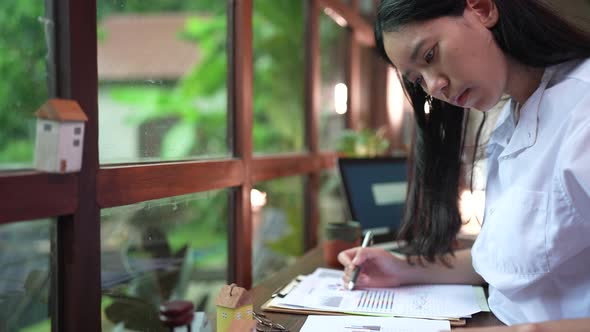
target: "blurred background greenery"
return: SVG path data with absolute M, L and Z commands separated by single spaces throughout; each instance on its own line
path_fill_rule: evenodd
M 227 6 L 223 0 L 187 0 L 142 1 L 138 0 L 98 0 L 97 35 L 99 50 L 99 147 L 101 164 L 230 157 L 232 136 L 228 133 L 227 76 Z M 103 210 L 101 214 L 102 302 L 102 330 L 107 331 L 150 330 L 157 324 L 156 307 L 162 301 L 177 298 L 193 299 L 200 310 L 213 310 L 214 295 L 225 282 L 228 261 L 227 242 L 228 204 L 232 189 L 169 198 Z M 255 154 L 304 152 L 304 2 L 288 0 L 254 1 L 253 24 L 254 88 L 253 111 L 254 115 L 253 142 Z M 0 86 L 0 170 L 32 168 L 35 134 L 34 111 L 48 99 L 55 76 L 47 57 L 52 46 L 49 42 L 55 23 L 45 15 L 44 1 L 0 2 L 0 71 L 4 74 Z M 0 246 L 5 254 L 0 261 L 0 315 L 10 312 L 7 306 L 23 308 L 16 315 L 0 324 L 0 329 L 24 331 L 49 331 L 51 324 L 50 309 L 56 302 L 50 296 L 55 262 L 52 249 L 55 243 L 54 225 L 52 221 L 33 221 L 0 227 Z M 177 77 L 127 77 L 107 76 L 108 68 L 101 67 L 102 50 L 122 34 L 121 30 L 113 30 L 114 20 L 168 18 L 183 16 L 183 22 L 170 38 L 198 49 L 198 61 Z M 289 177 L 255 184 L 255 188 L 267 196 L 263 207 L 253 213 L 257 227 L 254 231 L 253 274 L 256 284 L 303 253 L 303 177 Z M 340 26 L 321 29 L 323 43 L 330 44 L 343 37 Z M 126 40 L 137 48 L 148 50 L 153 40 Z M 179 60 L 171 48 L 166 57 L 158 60 L 164 66 Z M 35 243 L 37 250 L 25 252 L 17 248 L 23 243 Z M 332 58 L 323 57 L 321 66 L 329 68 Z M 116 55 L 124 57 L 125 49 Z

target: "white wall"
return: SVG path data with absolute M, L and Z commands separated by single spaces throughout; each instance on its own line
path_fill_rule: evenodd
M 133 123 L 131 118 L 135 112 L 142 112 L 138 109 L 135 109 L 131 106 L 119 103 L 112 99 L 110 95 L 110 87 L 101 84 L 99 91 L 99 157 L 101 163 L 113 163 L 135 161 L 138 159 L 139 151 L 139 125 Z

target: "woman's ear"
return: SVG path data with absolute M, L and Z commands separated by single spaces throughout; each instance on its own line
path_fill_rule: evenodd
M 499 13 L 494 0 L 466 0 L 466 11 L 470 11 L 480 22 L 483 25 L 487 28 L 491 28 L 495 26 L 498 21 Z

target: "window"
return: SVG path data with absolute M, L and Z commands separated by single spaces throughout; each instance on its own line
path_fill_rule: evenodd
M 342 55 L 346 54 L 348 32 L 327 15 L 322 13 L 320 20 L 320 68 L 321 66 L 320 117 L 319 123 L 320 129 L 320 146 L 322 150 L 337 150 L 339 140 L 345 125 L 345 115 L 348 110 L 348 90 L 346 78 L 346 57 Z
M 35 137 L 35 123 L 34 112 L 49 98 L 48 79 L 53 79 L 53 75 L 45 60 L 46 55 L 52 57 L 50 44 L 52 40 L 52 21 L 46 15 L 44 1 L 18 2 L 14 3 L 9 1 L 0 4 L 0 12 L 5 13 L 0 21 L 0 30 L 3 34 L 0 38 L 0 68 L 3 78 L 0 82 L 0 169 L 12 169 L 27 168 L 32 166 Z
M 43 303 L 43 310 L 36 307 L 22 315 L 11 314 L 7 321 L 0 316 L 0 330 L 8 322 L 13 329 L 69 332 L 100 329 L 107 331 L 146 330 L 156 324 L 155 305 L 172 295 L 193 300 L 199 309 L 212 313 L 212 301 L 222 284 L 234 282 L 247 289 L 263 278 L 252 267 L 261 257 L 258 252 L 239 250 L 261 244 L 288 263 L 316 244 L 318 227 L 316 198 L 322 170 L 334 167 L 336 155 L 328 145 L 320 152 L 316 116 L 320 109 L 310 100 L 321 95 L 312 72 L 319 72 L 319 22 L 321 11 L 318 2 L 284 0 L 278 1 L 198 1 L 176 0 L 156 2 L 100 0 L 96 2 L 50 0 L 43 2 L 6 2 L 0 9 L 11 16 L 0 21 L 5 33 L 0 39 L 10 52 L 0 51 L 0 66 L 7 82 L 0 90 L 0 235 L 0 266 L 12 265 L 0 271 L 0 294 L 4 299 L 16 294 L 1 292 L 14 286 L 20 287 L 18 295 L 33 304 Z M 84 149 L 81 171 L 73 174 L 48 174 L 31 170 L 35 123 L 33 112 L 49 98 L 75 99 L 89 118 L 84 127 L 74 131 L 73 143 Z M 277 237 L 285 241 L 278 244 L 254 231 L 256 212 L 264 218 L 282 218 L 286 227 Z M 257 212 L 255 203 L 243 204 L 253 197 L 253 188 L 267 194 L 267 203 Z M 347 7 L 345 16 L 357 15 L 349 29 L 369 26 L 356 12 Z M 189 57 L 176 49 L 179 44 L 188 47 Z M 140 322 L 125 307 L 146 318 Z M 9 260 L 13 255 L 26 259 L 16 262 Z M 30 286 L 39 294 L 26 293 Z M 37 284 L 49 278 L 50 284 Z M 35 256 L 34 265 L 27 256 Z
M 253 256 L 252 270 L 254 283 L 261 281 L 272 273 L 285 267 L 297 257 L 303 254 L 303 179 L 299 177 L 289 177 L 276 180 L 257 183 L 252 194 Z
M 101 163 L 126 163 L 130 162 L 225 157 L 229 154 L 226 135 L 227 131 L 227 93 L 226 82 L 227 72 L 226 49 L 227 21 L 225 4 L 221 1 L 170 1 L 163 4 L 159 2 L 112 1 L 98 0 L 98 52 L 97 56 L 99 85 L 98 95 L 99 111 L 99 143 Z
M 304 111 L 304 34 L 303 1 L 274 0 L 272 1 L 253 1 L 253 31 L 254 67 L 253 134 L 254 152 L 259 153 L 273 153 L 298 152 L 304 150 Z
M 227 248 L 228 192 L 222 191 L 199 193 L 143 202 L 131 205 L 105 209 L 101 213 L 101 272 L 103 320 L 102 331 L 113 331 L 118 326 L 133 330 L 149 330 L 159 328 L 158 309 L 160 303 L 176 299 L 189 300 L 196 304 L 196 311 L 213 312 L 215 299 L 222 286 L 226 284 L 228 257 Z M 142 312 L 144 315 L 134 315 L 133 312 Z
M 332 169 L 321 173 L 321 182 L 319 199 L 320 209 L 320 229 L 323 230 L 328 223 L 339 223 L 348 221 L 350 217 L 347 204 L 339 174 L 337 169 Z M 321 242 L 324 238 L 324 235 L 322 231 L 318 235 Z
M 0 225 L 0 300 L 0 329 L 4 331 L 47 331 L 51 329 L 50 311 L 56 309 L 56 270 L 55 247 L 56 225 L 54 220 L 48 219 L 22 222 Z

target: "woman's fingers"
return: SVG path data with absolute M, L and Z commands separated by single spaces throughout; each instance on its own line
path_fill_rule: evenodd
M 359 247 L 343 251 L 338 255 L 338 259 L 340 263 L 344 266 L 344 271 L 343 280 L 344 284 L 348 284 L 351 278 L 353 271 L 356 267 L 358 263 L 357 254 Z
M 368 277 L 365 273 L 361 272 L 358 276 L 356 281 L 355 286 L 361 288 L 368 285 L 369 281 Z M 345 273 L 342 279 L 343 279 L 344 285 L 347 285 L 351 279 L 352 274 L 352 270 L 350 269 L 345 269 Z
M 338 261 L 345 267 L 351 263 L 352 259 L 349 255 L 348 249 L 339 253 L 337 257 Z
M 363 288 L 367 286 L 369 286 L 369 279 L 367 275 L 363 273 L 360 273 L 356 281 L 355 286 L 357 288 Z
M 339 253 L 337 257 L 340 263 L 344 266 L 351 264 L 352 260 L 356 256 L 357 252 L 360 248 L 361 247 L 356 247 L 354 248 L 348 249 L 343 251 Z

